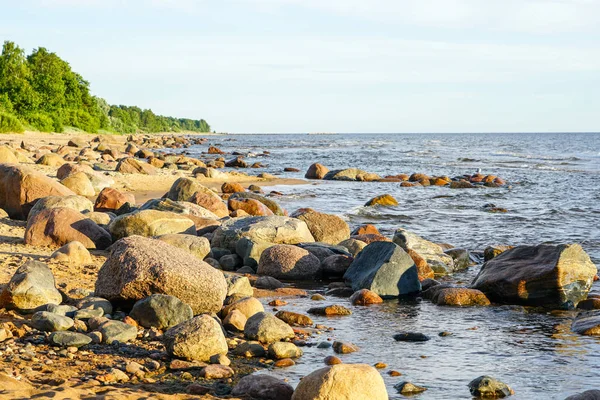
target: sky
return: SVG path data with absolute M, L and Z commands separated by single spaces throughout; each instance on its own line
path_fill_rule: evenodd
M 29 52 L 36 47 L 45 47 L 65 60 L 91 83 L 92 92 L 113 104 L 135 105 L 151 109 L 158 114 L 207 120 L 216 131 L 233 133 L 334 132 L 551 132 L 600 131 L 600 0 L 0 0 L 0 40 L 12 40 Z

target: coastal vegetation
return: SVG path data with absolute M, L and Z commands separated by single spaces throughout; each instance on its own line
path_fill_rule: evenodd
M 86 132 L 125 133 L 144 133 L 189 131 L 196 132 L 210 132 L 210 126 L 206 121 L 157 115 L 150 109 L 142 109 L 135 106 L 109 105 L 107 101 L 91 94 L 88 82 L 79 74 L 71 69 L 71 65 L 56 54 L 42 47 L 35 49 L 27 57 L 24 50 L 11 41 L 6 41 L 3 46 L 0 62 L 0 133 L 19 132 L 29 129 L 47 132 L 62 132 L 67 128 L 75 128 Z

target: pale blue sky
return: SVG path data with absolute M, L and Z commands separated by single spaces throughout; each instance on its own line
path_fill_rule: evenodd
M 0 40 L 13 40 L 29 52 L 40 45 L 56 52 L 91 83 L 92 91 L 114 104 L 137 105 L 165 115 L 206 119 L 216 130 L 232 132 L 455 132 L 510 131 L 600 131 L 600 0 L 126 0 L 0 0 Z

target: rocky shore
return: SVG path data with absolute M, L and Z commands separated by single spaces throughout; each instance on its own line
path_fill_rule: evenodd
M 421 299 L 443 307 L 494 307 L 506 305 L 553 310 L 575 310 L 571 330 L 580 335 L 600 335 L 600 298 L 588 294 L 598 271 L 580 244 L 506 246 L 490 243 L 490 247 L 472 251 L 430 241 L 399 226 L 393 235 L 382 235 L 374 225 L 349 226 L 341 217 L 309 208 L 287 211 L 277 202 L 278 192 L 264 193 L 261 185 L 301 183 L 258 172 L 256 176 L 238 171 L 260 171 L 262 162 L 248 163 L 243 154 L 225 154 L 202 138 L 177 136 L 57 136 L 35 139 L 9 135 L 0 140 L 0 397 L 105 398 L 143 398 L 338 399 L 386 399 L 391 395 L 381 375 L 398 376 L 394 391 L 406 397 L 429 389 L 401 378 L 401 373 L 374 359 L 372 365 L 343 362 L 343 355 L 362 351 L 359 344 L 331 339 L 338 318 L 351 318 L 355 309 L 398 299 Z M 473 189 L 508 185 L 500 176 L 479 174 L 450 177 L 419 174 L 380 176 L 356 169 L 332 170 L 315 162 L 306 173 L 306 179 L 397 182 L 403 186 L 446 186 L 451 189 Z M 310 346 L 334 350 L 294 387 L 284 380 L 259 372 L 293 366 Z M 515 392 L 505 383 L 484 374 L 465 383 L 465 393 L 482 398 L 511 396 Z M 321 294 L 311 295 L 315 305 L 300 313 L 285 309 L 289 302 L 309 296 L 302 286 L 319 284 Z M 419 331 L 395 331 L 388 336 L 395 342 L 426 342 L 431 337 Z M 386 207 L 399 205 L 391 195 L 380 194 L 367 201 L 364 207 Z M 463 283 L 452 275 L 470 268 L 479 270 L 473 282 Z M 185 148 L 205 145 L 206 151 L 200 158 L 189 157 Z M 312 321 L 323 316 L 332 317 L 326 326 Z

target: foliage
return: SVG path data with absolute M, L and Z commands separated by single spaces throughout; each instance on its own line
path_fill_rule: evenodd
M 40 131 L 49 131 L 62 132 L 65 126 L 73 127 L 89 132 L 107 131 L 120 133 L 153 132 L 176 132 L 181 131 L 210 132 L 210 127 L 205 120 L 180 119 L 156 115 L 149 109 L 145 110 L 135 107 L 109 105 L 104 99 L 91 95 L 88 82 L 80 75 L 72 70 L 69 64 L 57 55 L 42 47 L 36 49 L 26 58 L 24 51 L 12 42 L 5 41 L 0 58 L 0 130 L 14 127 L 15 131 L 23 131 L 23 122 Z

